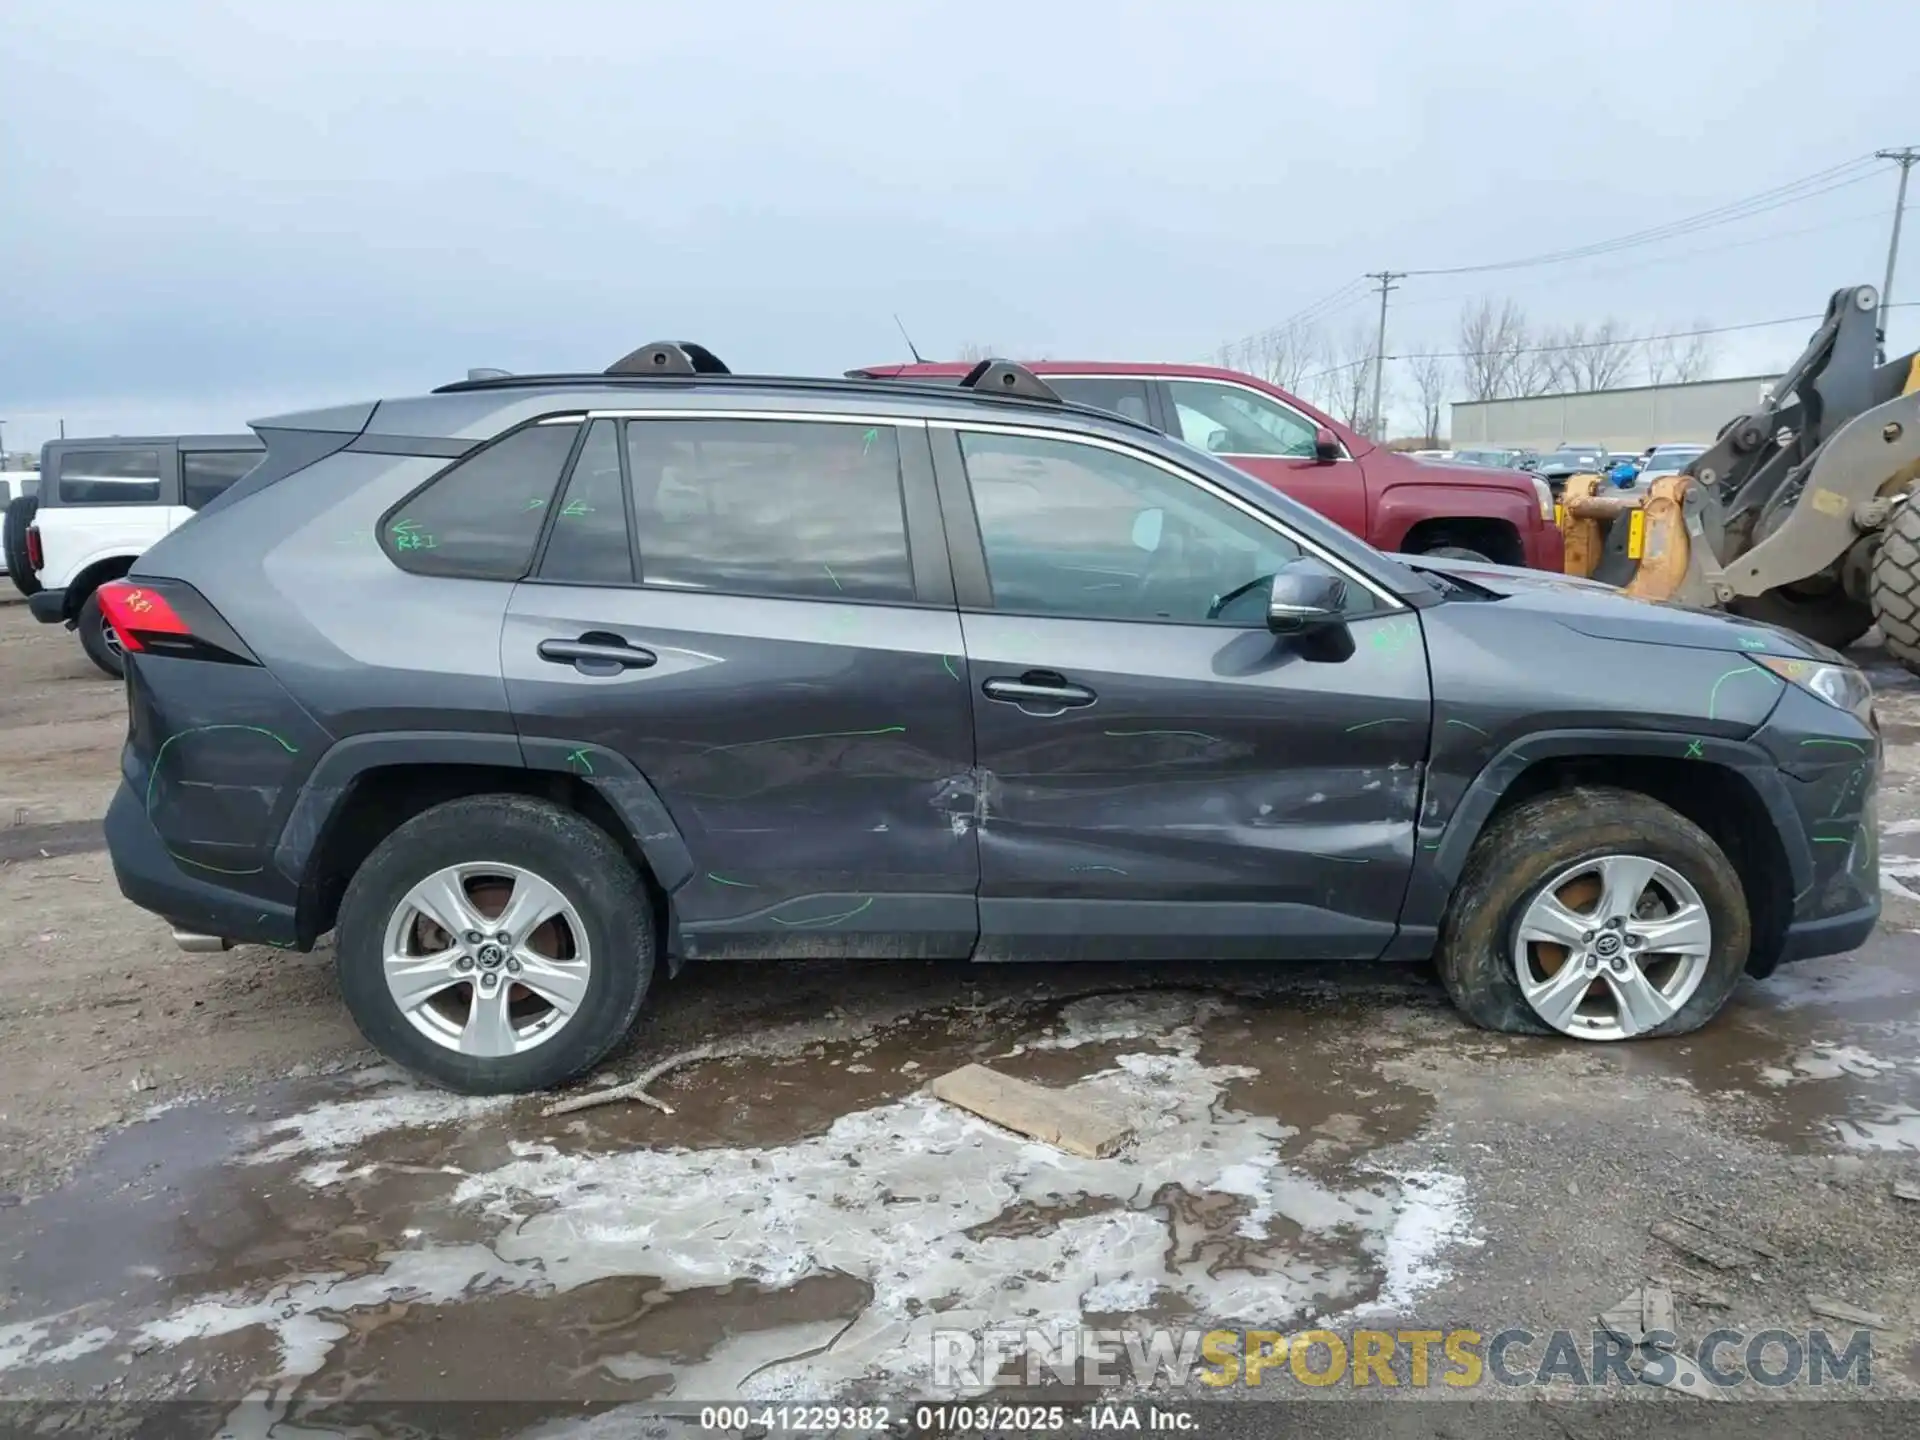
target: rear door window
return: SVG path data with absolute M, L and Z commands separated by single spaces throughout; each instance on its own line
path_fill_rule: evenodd
M 626 441 L 643 584 L 744 595 L 908 603 L 916 598 L 901 491 L 899 442 L 893 426 L 848 422 L 729 420 L 629 420 Z
M 57 483 L 59 502 L 70 505 L 121 505 L 158 502 L 161 489 L 161 452 L 156 448 L 117 448 L 100 450 L 73 450 L 61 456 Z
M 1143 423 L 1148 423 L 1150 418 L 1147 383 L 1142 380 L 1119 377 L 1082 377 L 1042 376 L 1043 381 L 1065 400 L 1114 412 Z
M 181 459 L 183 503 L 189 508 L 197 511 L 243 476 L 264 458 L 263 450 L 182 452 Z
M 528 573 L 546 515 L 579 429 L 578 423 L 529 425 L 450 467 L 383 519 L 380 544 L 396 565 L 414 574 L 494 580 L 519 580 Z

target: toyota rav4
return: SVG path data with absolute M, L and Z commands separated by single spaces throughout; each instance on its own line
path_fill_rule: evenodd
M 985 361 L 959 384 L 732 376 L 700 346 L 658 343 L 597 374 L 469 379 L 426 395 L 260 421 L 266 459 L 98 592 L 126 655 L 130 723 L 107 834 L 121 890 L 198 949 L 245 941 L 304 950 L 332 931 L 342 994 L 369 1039 L 435 1082 L 481 1093 L 547 1087 L 589 1067 L 627 1032 L 658 973 L 709 957 L 898 957 L 953 960 L 1435 960 L 1453 1001 L 1480 1026 L 1596 1041 L 1687 1032 L 1714 1015 L 1742 976 L 1858 944 L 1878 915 L 1874 791 L 1881 748 L 1866 680 L 1842 658 L 1784 631 L 1520 569 L 1383 554 L 1221 459 L 1112 412 L 1070 403 L 1021 366 Z

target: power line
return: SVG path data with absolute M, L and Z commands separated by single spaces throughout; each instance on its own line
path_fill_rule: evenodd
M 1279 322 L 1218 347 L 1217 351 L 1229 351 L 1254 344 L 1269 337 L 1281 334 L 1290 329 L 1324 319 L 1360 299 L 1371 288 L 1365 283 L 1369 277 L 1359 276 Z

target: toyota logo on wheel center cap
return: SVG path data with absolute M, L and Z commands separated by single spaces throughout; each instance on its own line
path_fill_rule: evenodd
M 1617 954 L 1621 947 L 1621 942 L 1618 936 L 1612 933 L 1605 933 L 1598 938 L 1595 945 L 1596 952 L 1603 957 L 1611 957 Z
M 480 966 L 487 969 L 497 968 L 504 962 L 504 955 L 498 944 L 488 943 L 480 948 L 477 959 Z

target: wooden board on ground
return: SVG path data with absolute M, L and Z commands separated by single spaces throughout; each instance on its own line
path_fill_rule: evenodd
M 974 1063 L 936 1078 L 930 1087 L 935 1097 L 1016 1132 L 1088 1158 L 1106 1158 L 1116 1153 L 1133 1135 L 1127 1125 L 1088 1103 Z

